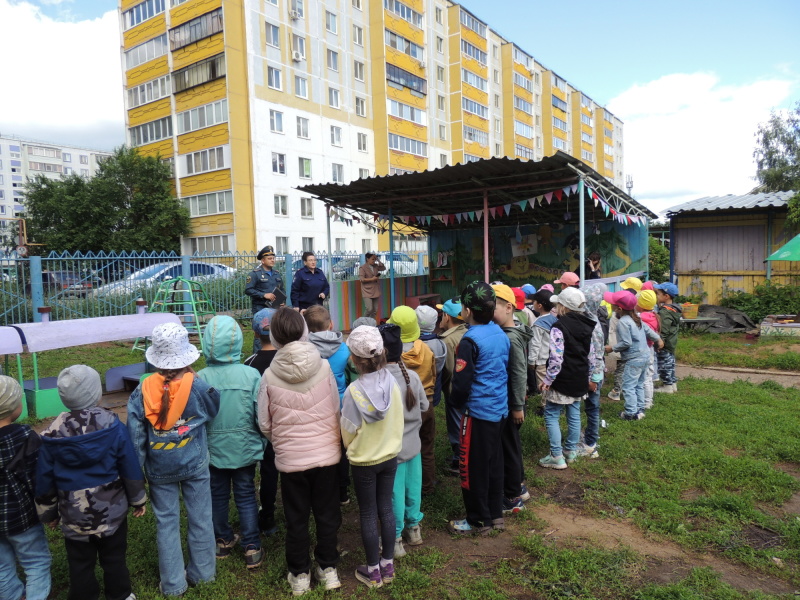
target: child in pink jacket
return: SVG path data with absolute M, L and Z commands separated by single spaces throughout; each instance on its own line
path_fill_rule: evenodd
M 329 590 L 341 587 L 336 566 L 338 561 L 337 536 L 341 521 L 339 498 L 338 467 L 341 456 L 339 420 L 339 394 L 333 373 L 314 345 L 307 341 L 308 329 L 300 313 L 288 308 L 280 308 L 270 322 L 270 334 L 273 345 L 279 349 L 262 378 L 258 400 L 258 414 L 260 430 L 273 443 L 276 467 L 281 474 L 280 479 L 286 527 L 286 559 L 289 572 L 288 579 L 294 595 L 299 596 L 309 591 L 311 576 L 309 517 L 312 511 L 315 519 L 317 544 L 314 551 L 317 564 L 314 573 L 317 580 Z

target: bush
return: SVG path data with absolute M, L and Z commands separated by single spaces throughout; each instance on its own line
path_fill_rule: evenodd
M 649 237 L 649 275 L 650 279 L 658 283 L 662 283 L 668 280 L 669 276 L 670 260 L 670 251 L 665 246 L 661 245 L 657 239 L 653 237 Z
M 767 281 L 755 287 L 754 293 L 736 292 L 726 294 L 720 302 L 722 306 L 739 310 L 747 314 L 755 323 L 759 323 L 765 316 L 773 314 L 797 314 L 800 310 L 800 288 L 796 285 L 784 285 Z

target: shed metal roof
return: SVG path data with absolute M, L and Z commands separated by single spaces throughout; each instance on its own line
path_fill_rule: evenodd
M 746 210 L 760 208 L 778 208 L 786 206 L 790 198 L 798 192 L 792 191 L 782 192 L 752 193 L 741 195 L 734 195 L 730 194 L 725 196 L 705 197 L 687 202 L 667 209 L 666 213 L 669 217 L 687 212 L 710 212 L 724 210 Z
M 296 188 L 303 192 L 312 194 L 333 207 L 342 207 L 374 214 L 418 217 L 483 210 L 484 192 L 488 192 L 488 204 L 490 208 L 507 205 L 577 184 L 581 178 L 618 212 L 656 218 L 654 213 L 636 201 L 578 159 L 560 151 L 539 161 L 527 161 L 499 157 L 438 168 L 434 170 L 359 179 L 345 185 L 332 183 L 308 185 Z M 542 202 L 535 209 L 522 213 L 516 212 L 504 215 L 501 210 L 493 221 L 493 226 L 523 222 L 565 222 L 565 201 L 550 203 Z M 594 202 L 588 193 L 585 199 L 588 214 L 595 210 L 599 220 L 606 220 L 602 209 L 594 209 Z M 422 229 L 441 229 L 447 226 L 433 218 L 429 225 L 416 225 Z M 572 198 L 571 220 L 575 222 L 578 214 L 576 199 Z M 477 220 L 460 222 L 459 227 L 482 227 Z

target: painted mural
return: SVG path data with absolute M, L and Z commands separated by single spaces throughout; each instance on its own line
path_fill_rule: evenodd
M 513 286 L 531 283 L 537 287 L 552 281 L 565 271 L 576 271 L 579 267 L 579 232 L 576 224 L 534 224 L 494 228 L 490 229 L 490 279 L 503 281 Z M 455 295 L 469 281 L 483 278 L 484 261 L 483 254 L 483 229 L 459 230 L 455 229 L 433 232 L 430 239 L 433 291 L 441 293 L 443 297 Z M 610 221 L 586 224 L 585 254 L 596 251 L 601 254 L 604 278 L 647 269 L 647 228 L 639 225 L 625 225 Z

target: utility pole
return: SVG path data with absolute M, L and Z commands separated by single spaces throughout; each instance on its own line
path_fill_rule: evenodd
M 625 184 L 627 191 L 628 195 L 632 197 L 633 179 L 632 175 L 627 175 Z

